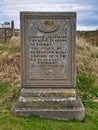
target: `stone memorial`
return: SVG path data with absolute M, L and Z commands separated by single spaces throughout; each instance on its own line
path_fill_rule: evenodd
M 21 86 L 21 91 L 19 99 L 12 107 L 11 111 L 16 115 L 22 116 L 37 115 L 40 117 L 55 119 L 64 120 L 77 120 L 82 121 L 85 115 L 85 109 L 76 93 L 76 77 L 75 73 L 76 69 L 75 62 L 75 53 L 76 21 L 76 13 L 74 12 L 56 12 L 20 12 L 21 32 Z

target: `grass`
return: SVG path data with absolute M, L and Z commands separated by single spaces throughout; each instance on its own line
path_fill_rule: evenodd
M 10 83 L 19 84 L 20 82 L 20 45 L 19 38 L 16 37 L 12 37 L 14 38 L 8 39 L 5 43 L 1 38 L 0 41 L 0 83 Z
M 82 100 L 86 100 L 84 99 L 89 100 L 93 100 L 97 98 L 98 98 L 98 84 L 96 84 L 96 77 L 90 74 L 80 74 L 82 75 L 78 75 L 77 78 L 77 84 L 76 82 L 78 90 L 80 97 L 81 95 Z
M 94 45 L 90 44 L 92 43 L 87 43 L 86 40 L 80 37 L 77 37 L 76 52 L 77 50 L 76 59 L 77 73 L 77 74 L 81 74 L 84 73 L 89 74 L 89 73 L 98 77 L 98 46 Z
M 9 39 L 5 44 L 3 40 L 0 41 L 0 80 L 0 126 L 0 130 L 98 130 L 98 103 L 93 101 L 95 100 L 93 99 L 98 99 L 98 81 L 96 80 L 98 77 L 98 47 L 91 43 L 89 45 L 86 40 L 80 37 L 77 38 L 77 88 L 77 92 L 81 99 L 86 109 L 86 115 L 83 121 L 82 122 L 74 121 L 62 121 L 39 118 L 38 116 L 31 115 L 33 116 L 27 117 L 17 117 L 12 114 L 10 110 L 12 106 L 12 104 L 16 101 L 19 96 L 20 90 L 20 59 L 19 38 L 18 38 L 13 37 L 10 41 Z
M 17 117 L 13 115 L 10 111 L 12 104 L 16 101 L 19 96 L 20 86 L 16 86 L 9 84 L 1 84 L 0 87 L 0 125 L 0 130 L 98 130 L 98 103 L 94 102 L 93 99 L 93 98 L 97 98 L 97 97 L 94 92 L 95 92 L 95 88 L 97 93 L 98 91 L 98 86 L 96 86 L 95 81 L 96 81 L 94 76 L 92 75 L 80 74 L 82 75 L 77 76 L 77 82 L 78 94 L 79 94 L 86 109 L 86 115 L 83 121 L 82 122 L 76 121 L 62 121 L 39 118 L 38 116 L 31 115 L 33 116 L 27 117 Z
M 7 41 L 5 43 L 3 39 L 0 39 L 0 51 L 5 52 L 5 51 L 9 53 L 7 54 L 12 54 L 12 55 L 16 53 L 20 53 L 20 42 L 19 38 L 15 37 L 14 37 L 10 39 L 7 39 Z
M 43 119 L 35 116 L 27 117 L 29 118 L 23 117 L 16 117 L 11 114 L 9 110 L 5 110 L 3 109 L 2 113 L 0 110 L 0 130 L 31 130 L 29 129 L 34 130 L 70 130 L 68 129 L 73 130 L 98 130 L 98 111 L 96 111 L 95 106 L 97 106 L 98 107 L 97 103 L 96 103 L 93 108 L 86 107 L 86 116 L 83 122 L 73 121 L 60 121 L 47 119 Z
M 92 122 L 93 118 L 94 117 L 90 116 L 87 118 L 86 117 L 86 121 L 82 123 L 80 122 L 70 121 L 70 122 L 51 120 L 40 119 L 40 118 L 32 116 L 28 118 L 18 117 L 14 117 L 9 115 L 10 114 L 6 112 L 6 116 L 4 118 L 3 116 L 3 121 L 5 121 L 0 123 L 1 124 L 5 123 L 6 125 L 1 126 L 1 130 L 70 130 L 68 129 L 73 130 L 97 130 L 98 126 L 97 121 L 98 121 L 97 119 L 96 122 Z M 91 119 L 90 123 L 88 120 L 88 119 L 88 118 Z M 10 118 L 8 117 L 10 116 Z M 85 123 L 86 122 L 88 123 Z
M 96 43 L 96 36 L 98 35 L 98 31 L 77 31 L 77 36 L 81 37 L 81 38 L 86 40 L 86 42 L 91 43 L 93 45 L 97 44 Z

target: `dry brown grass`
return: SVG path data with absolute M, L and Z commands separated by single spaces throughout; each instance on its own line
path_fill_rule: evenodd
M 15 84 L 20 82 L 20 55 L 19 54 L 15 55 L 12 56 L 5 52 L 6 53 L 3 53 L 0 57 L 0 83 L 15 83 Z
M 87 43 L 86 40 L 80 37 L 77 37 L 77 43 L 76 41 L 77 45 L 77 53 L 76 58 L 77 72 L 78 74 L 83 73 L 87 73 L 94 74 L 92 75 L 98 76 L 98 47 L 95 45 L 90 44 L 92 43 Z
M 15 36 L 11 38 L 9 42 L 8 47 L 11 48 L 20 47 L 20 37 L 15 37 Z
M 17 51 L 14 53 L 8 50 L 15 50 L 15 49 L 20 47 L 20 44 L 19 37 L 17 38 L 18 37 L 13 37 L 8 43 L 1 45 L 6 47 L 4 48 L 6 49 L 1 50 L 0 53 L 0 83 L 7 83 L 20 84 L 20 52 L 17 52 Z M 98 77 L 98 47 L 86 42 L 86 40 L 80 37 L 77 38 L 77 43 L 76 45 L 77 49 L 76 60 L 77 70 L 77 74 L 85 73 L 89 73 L 93 74 Z
M 15 37 L 14 37 L 7 43 L 1 45 L 5 48 L 4 49 L 0 51 L 0 83 L 6 83 L 19 84 L 20 82 L 20 54 L 21 53 L 17 52 L 13 54 L 13 51 L 11 55 L 11 52 L 12 50 L 16 50 L 15 49 L 20 47 L 20 43 L 19 38 Z

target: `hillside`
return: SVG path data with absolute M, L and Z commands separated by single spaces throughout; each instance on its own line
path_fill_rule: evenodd
M 20 85 L 20 42 L 19 37 L 14 37 L 10 39 L 5 42 L 1 39 L 0 40 L 0 130 L 51 130 L 97 130 L 98 128 L 98 103 L 96 103 L 98 99 L 98 80 L 97 82 L 98 74 L 98 47 L 94 41 L 95 37 L 92 37 L 92 40 L 89 40 L 89 38 L 85 36 L 85 37 L 81 34 L 77 34 L 76 47 L 76 59 L 77 79 L 77 92 L 79 96 L 80 96 L 84 105 L 86 109 L 86 116 L 83 122 L 72 121 L 68 122 L 63 121 L 51 120 L 42 119 L 35 116 L 32 116 L 28 118 L 22 117 L 16 117 L 10 113 L 10 109 L 12 105 L 17 99 L 19 97 Z

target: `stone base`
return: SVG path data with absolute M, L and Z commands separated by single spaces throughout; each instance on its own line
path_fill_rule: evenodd
M 11 110 L 12 112 L 13 113 L 18 116 L 23 116 L 38 115 L 40 117 L 55 119 L 62 120 L 77 120 L 82 121 L 85 115 L 85 109 L 82 104 L 82 103 L 78 97 L 76 97 L 75 92 L 73 89 L 67 90 L 64 89 L 60 90 L 53 90 L 55 89 L 49 90 L 43 90 L 27 89 L 23 89 L 21 90 L 21 94 L 19 100 L 13 106 Z

